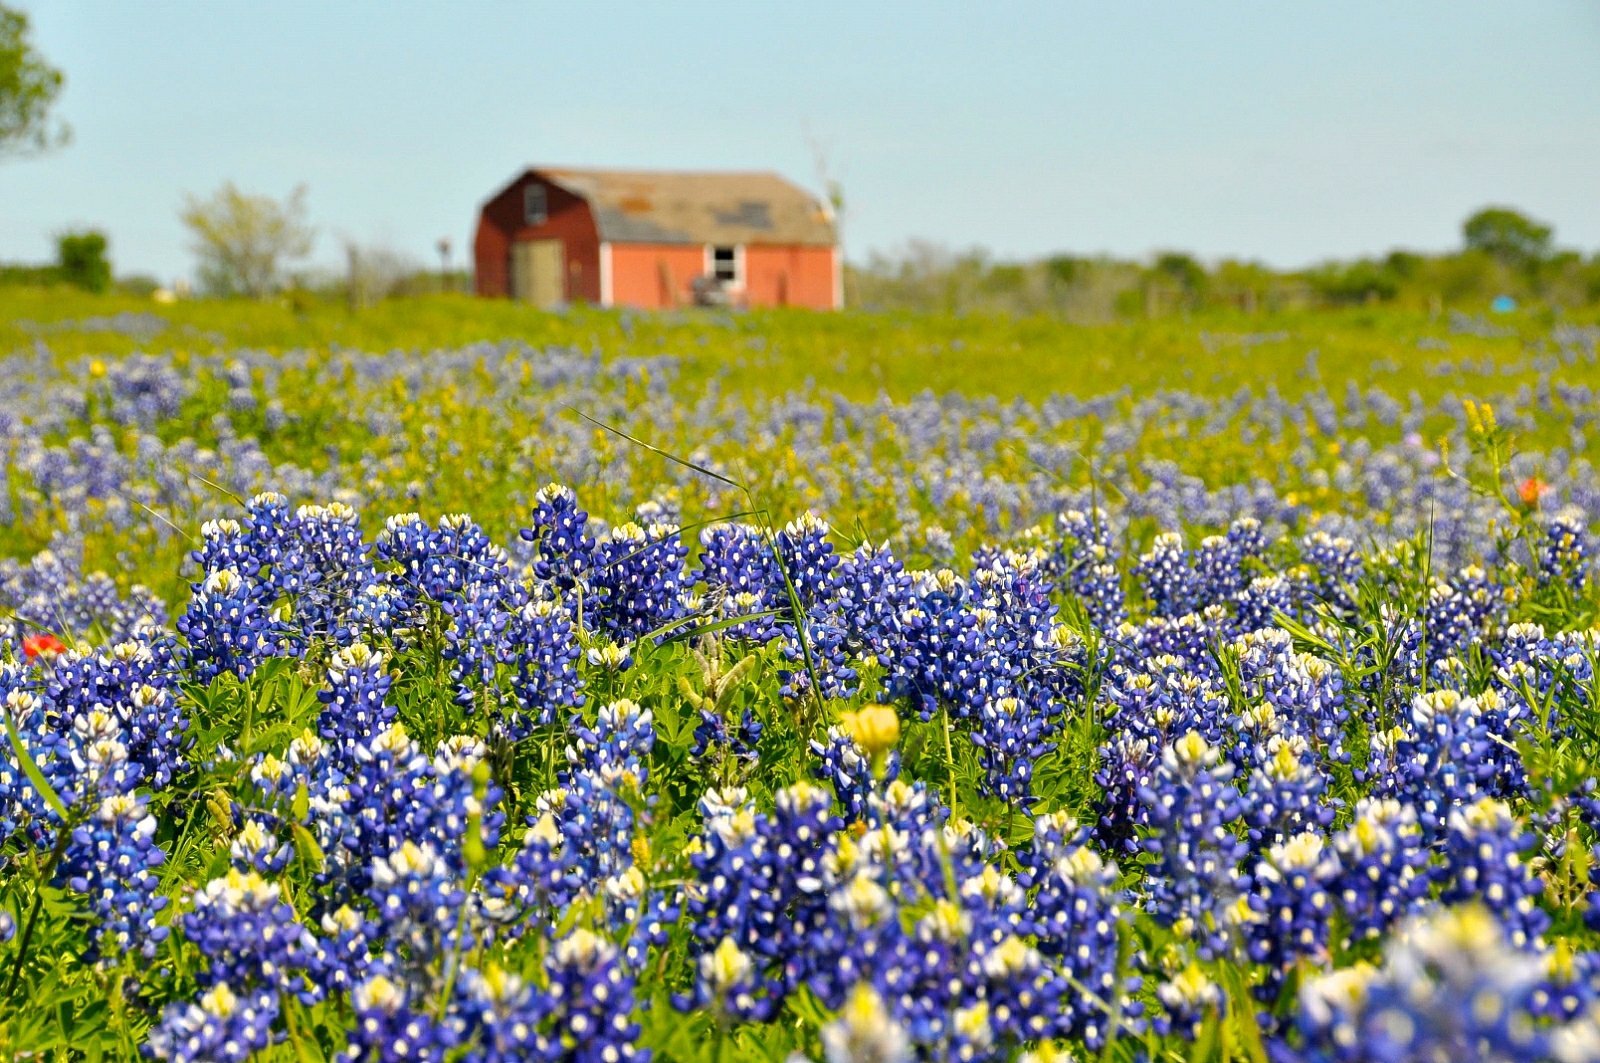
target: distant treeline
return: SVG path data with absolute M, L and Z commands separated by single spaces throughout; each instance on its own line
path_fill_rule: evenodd
M 108 241 L 104 234 L 95 230 L 61 232 L 55 236 L 57 254 L 55 263 L 41 265 L 0 263 L 0 284 L 40 286 L 69 285 L 96 293 L 110 290 L 113 285 L 112 269 L 108 255 Z
M 1076 320 L 1101 321 L 1229 309 L 1244 312 L 1343 307 L 1379 303 L 1424 310 L 1480 308 L 1502 299 L 1568 308 L 1600 304 L 1600 255 L 1555 248 L 1553 229 L 1509 208 L 1493 207 L 1477 212 L 1464 223 L 1461 250 L 1431 255 L 1397 249 L 1381 257 L 1329 262 L 1304 270 L 1276 270 L 1258 263 L 1228 260 L 1208 264 L 1185 252 L 1162 252 L 1145 261 L 1063 255 L 1022 262 L 996 260 L 980 249 L 957 251 L 917 240 L 895 255 L 874 254 L 864 265 L 847 268 L 847 302 L 863 308 L 1058 315 Z
M 1600 255 L 1555 247 L 1553 229 L 1509 208 L 1491 206 L 1465 220 L 1461 249 L 1436 255 L 1397 250 L 1380 257 L 1329 262 L 1303 270 L 1277 270 L 1255 262 L 1229 260 L 1207 263 L 1180 251 L 1163 252 L 1143 261 L 1062 254 L 1025 262 L 997 260 L 981 249 L 955 251 L 927 241 L 913 241 L 897 254 L 874 253 L 865 264 L 846 265 L 846 303 L 861 309 L 1028 315 L 1045 314 L 1087 323 L 1221 311 L 1252 313 L 1386 304 L 1434 313 L 1485 308 L 1497 302 L 1571 308 L 1600 305 Z M 215 296 L 286 296 L 295 301 L 341 301 L 356 309 L 386 299 L 472 291 L 470 272 L 449 265 L 449 242 L 440 241 L 441 268 L 426 269 L 415 255 L 381 244 L 345 243 L 345 269 L 286 269 L 285 260 L 310 248 L 311 232 L 294 197 L 286 204 L 226 187 L 209 200 L 193 200 L 184 218 L 198 239 L 200 293 Z M 106 235 L 94 229 L 57 234 L 57 261 L 47 265 L 0 265 L 0 285 L 70 285 L 96 293 L 114 289 L 135 295 L 187 293 L 181 281 L 175 293 L 160 293 L 157 280 L 140 275 L 113 277 Z

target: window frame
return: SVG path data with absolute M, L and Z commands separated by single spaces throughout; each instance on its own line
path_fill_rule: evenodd
M 745 248 L 743 244 L 727 245 L 713 245 L 707 244 L 705 254 L 706 263 L 705 270 L 706 275 L 729 287 L 742 287 L 745 282 Z M 732 277 L 724 278 L 717 273 L 717 255 L 719 251 L 731 251 Z
M 545 224 L 549 218 L 549 202 L 548 191 L 541 182 L 533 181 L 523 187 L 523 222 L 525 226 L 537 226 Z M 537 195 L 538 211 L 532 210 Z

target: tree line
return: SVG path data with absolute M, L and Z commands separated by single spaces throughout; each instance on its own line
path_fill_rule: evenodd
M 1384 304 L 1434 311 L 1531 302 L 1565 308 L 1600 305 L 1600 255 L 1556 247 L 1553 227 L 1510 207 L 1491 205 L 1464 220 L 1460 248 L 1435 255 L 1398 249 L 1381 256 L 1325 263 L 1301 270 L 1280 270 L 1250 261 L 1225 260 L 1208 264 L 1183 251 L 1162 252 L 1141 260 L 1061 254 L 1024 261 L 996 260 L 980 249 L 957 251 L 917 240 L 895 253 L 873 255 L 847 272 L 847 297 L 853 305 L 886 310 L 934 310 L 953 313 L 1053 314 L 1086 321 L 1190 314 L 1209 311 L 1261 312 Z

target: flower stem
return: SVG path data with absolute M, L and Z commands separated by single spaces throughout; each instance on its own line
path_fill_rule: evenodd
M 7 999 L 11 998 L 19 983 L 23 967 L 30 949 L 31 940 L 42 905 L 43 892 L 63 854 L 71 833 L 71 825 L 63 822 L 59 829 L 55 846 L 35 888 L 35 896 L 19 944 L 17 956 L 5 994 Z

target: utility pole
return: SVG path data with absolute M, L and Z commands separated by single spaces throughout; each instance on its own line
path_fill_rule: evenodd
M 452 290 L 451 272 L 450 267 L 452 244 L 449 237 L 441 237 L 437 242 L 437 249 L 441 262 L 441 272 L 440 276 L 441 290 L 447 292 Z

